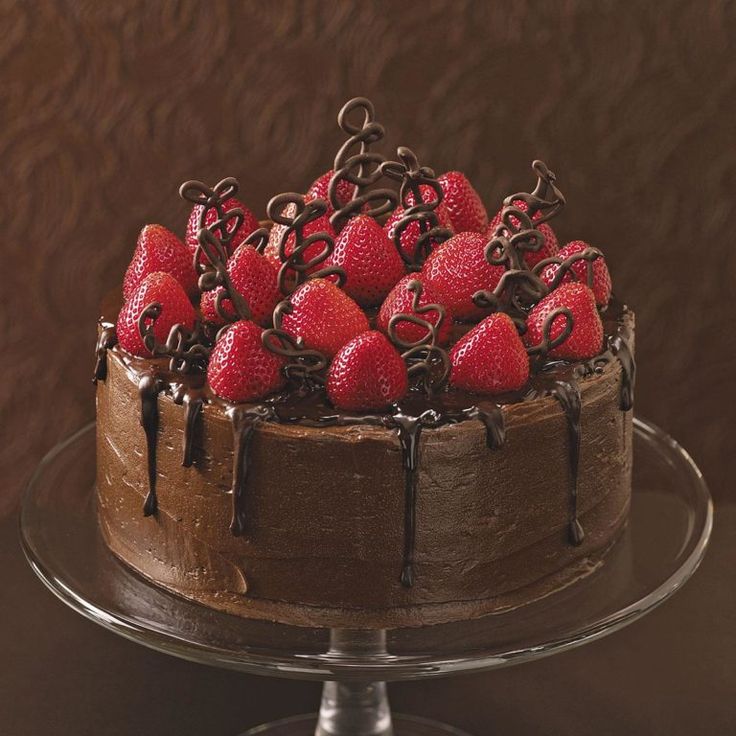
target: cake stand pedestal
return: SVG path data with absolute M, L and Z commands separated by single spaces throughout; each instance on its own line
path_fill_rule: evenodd
M 663 432 L 646 421 L 635 419 L 633 496 L 629 524 L 599 570 L 559 592 L 519 608 L 470 621 L 415 628 L 370 631 L 306 628 L 246 619 L 220 613 L 175 596 L 140 577 L 118 561 L 103 543 L 97 523 L 94 487 L 95 463 L 95 424 L 88 425 L 52 450 L 40 464 L 25 493 L 21 514 L 21 541 L 28 561 L 41 580 L 67 605 L 104 627 L 148 647 L 189 660 L 250 673 L 325 681 L 319 716 L 292 718 L 250 729 L 245 736 L 464 736 L 459 730 L 421 718 L 391 715 L 386 692 L 386 681 L 420 679 L 501 667 L 545 657 L 593 641 L 634 621 L 671 596 L 692 575 L 704 555 L 712 527 L 712 503 L 702 475 L 685 450 Z

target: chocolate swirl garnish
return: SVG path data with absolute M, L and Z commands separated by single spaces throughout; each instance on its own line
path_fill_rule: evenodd
M 278 274 L 278 285 L 281 293 L 287 296 L 308 278 L 336 276 L 338 285 L 342 285 L 345 280 L 345 272 L 340 268 L 334 267 L 325 268 L 309 273 L 314 268 L 325 261 L 334 250 L 334 240 L 329 233 L 321 231 L 305 236 L 304 229 L 307 224 L 320 218 L 327 212 L 328 206 L 324 199 L 315 199 L 306 203 L 302 194 L 290 193 L 279 194 L 270 200 L 267 207 L 267 215 L 274 223 L 285 226 L 278 247 L 282 265 Z M 319 241 L 324 244 L 320 252 L 305 261 L 305 255 L 308 248 Z M 294 233 L 294 246 L 290 253 L 285 252 L 289 236 Z
M 558 307 L 550 312 L 546 317 L 542 325 L 542 339 L 537 345 L 525 348 L 527 353 L 532 359 L 531 368 L 533 373 L 541 369 L 549 353 L 564 342 L 568 338 L 572 332 L 574 324 L 574 319 L 570 310 L 566 307 Z M 552 339 L 551 334 L 554 322 L 559 317 L 564 317 L 565 323 L 563 329 L 558 336 Z
M 538 225 L 548 221 L 561 212 L 566 203 L 565 197 L 555 184 L 556 180 L 555 174 L 549 170 L 545 163 L 536 159 L 532 164 L 532 169 L 538 178 L 537 184 L 533 192 L 529 193 L 522 192 L 510 195 L 504 201 L 504 207 L 513 206 L 514 202 L 520 201 L 526 203 L 528 216 L 533 219 L 538 212 L 542 214 L 534 220 Z
M 589 288 L 593 289 L 593 279 L 594 275 L 593 266 L 594 262 L 603 255 L 601 251 L 596 248 L 588 247 L 583 250 L 573 254 L 564 259 L 555 256 L 541 260 L 532 269 L 534 274 L 541 274 L 547 266 L 554 264 L 560 265 L 553 278 L 546 287 L 546 293 L 550 292 L 557 288 L 562 282 L 569 272 L 575 280 L 579 280 L 577 273 L 572 268 L 573 264 L 584 261 L 586 265 L 586 283 Z
M 432 169 L 419 165 L 416 155 L 408 147 L 398 147 L 397 152 L 400 162 L 388 161 L 382 164 L 380 168 L 381 172 L 389 178 L 401 182 L 400 198 L 405 214 L 394 227 L 393 240 L 399 254 L 412 270 L 419 270 L 433 248 L 451 237 L 452 233 L 448 228 L 440 227 L 436 209 L 443 200 L 443 192 Z M 404 232 L 413 222 L 417 222 L 421 233 L 417 240 L 413 258 L 409 257 L 401 246 L 401 239 Z M 435 194 L 426 201 L 421 187 L 428 187 Z
M 265 330 L 262 334 L 262 341 L 265 348 L 274 353 L 288 360 L 284 368 L 284 373 L 289 380 L 297 380 L 304 386 L 323 385 L 325 380 L 323 373 L 328 364 L 326 356 L 319 351 L 306 348 L 301 337 L 295 337 L 282 328 L 282 319 L 284 314 L 290 314 L 293 308 L 291 302 L 287 299 L 278 304 L 274 311 L 274 328 Z
M 536 160 L 531 165 L 538 178 L 537 185 L 532 193 L 521 192 L 511 195 L 505 199 L 501 215 L 501 220 L 485 250 L 486 260 L 492 265 L 502 265 L 509 269 L 521 269 L 526 268 L 522 255 L 527 252 L 538 252 L 544 245 L 544 235 L 535 227 L 549 220 L 560 212 L 565 204 L 565 198 L 555 185 L 556 178 L 543 162 Z M 519 207 L 514 203 L 525 203 L 526 209 Z
M 237 194 L 239 190 L 239 183 L 235 178 L 229 177 L 220 181 L 212 189 L 199 180 L 189 180 L 180 186 L 179 193 L 182 198 L 196 205 L 201 206 L 198 219 L 198 230 L 205 228 L 208 214 L 210 210 L 215 210 L 217 217 L 217 224 L 220 229 L 220 239 L 222 243 L 228 244 L 242 224 L 244 219 L 244 213 L 238 207 L 226 211 L 224 206 L 226 202 Z M 238 213 L 238 217 L 232 217 L 232 213 Z M 210 229 L 215 230 L 215 224 Z
M 227 271 L 228 252 L 226 247 L 244 222 L 244 211 L 239 208 L 225 209 L 225 203 L 239 191 L 239 184 L 235 178 L 230 177 L 220 181 L 212 188 L 197 180 L 188 181 L 181 185 L 179 192 L 182 198 L 201 207 L 198 219 L 197 247 L 194 254 L 194 267 L 199 277 L 198 286 L 201 291 L 211 291 L 221 287 L 216 296 L 215 309 L 219 317 L 226 323 L 239 320 L 252 318 L 250 309 L 245 299 L 234 287 Z M 214 211 L 218 217 L 210 226 L 206 227 L 207 218 L 210 211 Z M 247 239 L 255 241 L 263 236 L 258 229 Z M 230 301 L 234 314 L 226 311 L 223 303 L 226 298 Z
M 386 159 L 382 154 L 369 151 L 370 146 L 384 138 L 385 130 L 383 126 L 374 120 L 374 107 L 371 101 L 363 97 L 357 97 L 350 100 L 343 106 L 338 115 L 338 125 L 349 137 L 338 151 L 333 164 L 333 174 L 330 180 L 328 194 L 334 212 L 330 219 L 332 225 L 337 233 L 352 216 L 363 213 L 375 218 L 388 213 L 395 208 L 397 201 L 396 194 L 393 190 L 385 188 L 368 189 L 379 181 L 383 175 L 380 166 Z M 344 205 L 338 198 L 338 187 L 344 180 L 355 187 L 353 198 Z M 355 110 L 363 112 L 363 121 L 359 124 L 352 123 L 349 118 Z
M 137 328 L 144 346 L 154 358 L 169 357 L 169 371 L 179 374 L 186 374 L 194 372 L 203 372 L 206 368 L 211 349 L 203 344 L 203 337 L 200 325 L 197 321 L 194 331 L 181 324 L 176 324 L 171 327 L 166 342 L 162 344 L 157 340 L 154 331 L 154 322 L 161 316 L 162 306 L 157 302 L 152 302 L 143 309 L 137 321 Z
M 413 293 L 411 309 L 412 313 L 396 313 L 390 318 L 387 329 L 390 340 L 402 353 L 402 357 L 407 364 L 409 377 L 421 376 L 424 391 L 430 396 L 447 382 L 450 371 L 450 361 L 447 352 L 438 345 L 439 330 L 446 316 L 446 310 L 442 305 L 433 303 L 422 306 L 420 302 L 423 289 L 421 282 L 413 278 L 405 287 Z M 406 322 L 420 326 L 426 331 L 421 337 L 413 341 L 406 341 L 399 337 L 396 327 L 403 322 Z M 436 323 L 421 316 L 432 312 L 438 315 Z
M 492 313 L 502 311 L 507 313 L 514 322 L 522 335 L 526 328 L 526 314 L 530 305 L 538 301 L 547 294 L 547 288 L 538 276 L 529 270 L 521 269 L 510 269 L 504 273 L 493 291 L 481 290 L 473 294 L 473 303 L 478 307 Z

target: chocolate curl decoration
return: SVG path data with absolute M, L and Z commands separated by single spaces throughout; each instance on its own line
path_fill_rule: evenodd
M 371 101 L 363 97 L 357 97 L 350 100 L 343 106 L 338 115 L 338 125 L 349 137 L 338 151 L 333 164 L 333 175 L 329 181 L 328 196 L 334 212 L 330 220 L 336 232 L 340 231 L 346 222 L 355 215 L 363 213 L 375 218 L 388 213 L 394 209 L 397 203 L 396 193 L 388 188 L 367 189 L 378 182 L 383 175 L 380 166 L 386 159 L 381 153 L 368 151 L 371 145 L 383 139 L 385 135 L 385 128 L 374 120 L 374 107 Z M 343 180 L 356 187 L 351 201 L 343 205 L 338 199 L 338 187 Z M 348 118 L 357 110 L 363 112 L 363 120 L 361 124 L 352 123 Z M 378 202 L 373 206 L 366 206 Z
M 307 224 L 321 217 L 327 212 L 328 206 L 324 199 L 315 199 L 306 203 L 302 194 L 292 193 L 283 193 L 272 198 L 267 207 L 268 217 L 275 223 L 285 226 L 279 244 L 279 256 L 282 263 L 278 276 L 278 285 L 281 292 L 287 296 L 308 278 L 319 278 L 333 275 L 337 277 L 337 283 L 341 286 L 345 280 L 345 272 L 339 267 L 324 268 L 308 275 L 309 271 L 325 261 L 334 250 L 334 239 L 326 232 L 316 232 L 305 237 L 304 229 Z M 322 250 L 308 261 L 303 260 L 306 250 L 316 242 L 324 242 Z M 294 233 L 294 247 L 291 253 L 286 254 L 286 246 L 289 236 Z M 286 213 L 292 204 L 295 212 L 293 217 Z
M 476 306 L 491 313 L 503 311 L 511 317 L 520 333 L 524 333 L 526 329 L 526 324 L 525 320 L 527 311 L 532 304 L 538 301 L 548 293 L 546 285 L 536 274 L 531 271 L 523 269 L 510 269 L 504 273 L 493 291 L 481 290 L 473 294 L 473 301 Z
M 566 203 L 565 197 L 555 184 L 556 178 L 555 174 L 551 172 L 543 161 L 535 160 L 532 164 L 532 169 L 538 177 L 537 185 L 532 193 L 519 193 L 511 195 L 504 200 L 504 207 L 510 206 L 517 201 L 523 201 L 527 206 L 527 212 L 532 219 L 539 211 L 543 215 L 534 221 L 538 224 L 547 222 L 561 212 Z
M 220 286 L 224 287 L 216 296 L 215 309 L 219 317 L 227 323 L 243 319 L 252 319 L 252 313 L 244 297 L 234 288 L 227 271 L 228 252 L 225 246 L 230 242 L 243 223 L 244 214 L 241 208 L 225 209 L 225 202 L 236 195 L 240 187 L 235 178 L 230 177 L 219 181 L 213 189 L 198 180 L 190 180 L 181 185 L 179 192 L 182 198 L 201 207 L 198 220 L 197 246 L 193 261 L 195 270 L 199 277 L 198 286 L 201 291 L 211 291 Z M 205 227 L 208 214 L 213 209 L 217 215 L 217 219 L 209 228 Z M 223 305 L 224 299 L 229 299 L 234 309 L 234 315 L 227 312 Z M 262 231 L 258 230 L 250 236 L 251 238 Z
M 194 204 L 202 207 L 198 220 L 198 229 L 205 228 L 206 220 L 210 210 L 216 210 L 217 220 L 220 225 L 233 225 L 220 232 L 220 238 L 223 244 L 228 244 L 243 222 L 244 214 L 241 209 L 235 208 L 226 211 L 224 207 L 225 202 L 236 195 L 239 190 L 239 183 L 235 178 L 229 177 L 220 181 L 212 189 L 199 180 L 190 180 L 181 185 L 179 193 L 182 198 Z M 232 216 L 232 213 L 239 213 L 239 218 L 230 223 L 226 215 Z M 214 225 L 210 229 L 215 230 Z
M 266 349 L 288 360 L 283 370 L 288 380 L 296 380 L 307 386 L 323 385 L 325 381 L 323 373 L 328 364 L 325 355 L 316 350 L 306 349 L 301 337 L 295 337 L 282 328 L 282 318 L 284 314 L 290 314 L 294 308 L 287 298 L 275 307 L 273 319 L 275 328 L 265 330 L 262 334 L 262 343 Z
M 176 324 L 171 327 L 166 341 L 163 345 L 157 340 L 153 329 L 155 321 L 161 315 L 162 305 L 158 302 L 152 302 L 146 306 L 139 316 L 137 323 L 137 328 L 144 345 L 154 358 L 169 357 L 169 370 L 174 373 L 185 374 L 196 372 L 203 372 L 206 368 L 211 350 L 202 343 L 202 336 L 198 322 L 193 331 L 181 324 Z
M 252 313 L 245 299 L 233 285 L 227 270 L 227 261 L 228 255 L 222 240 L 214 233 L 216 229 L 226 230 L 228 225 L 223 221 L 219 220 L 212 224 L 212 230 L 204 228 L 200 229 L 197 236 L 198 242 L 195 258 L 195 264 L 199 277 L 198 285 L 201 291 L 211 291 L 222 285 L 222 290 L 216 293 L 215 308 L 218 315 L 227 323 L 239 320 L 252 320 Z M 234 310 L 234 315 L 224 309 L 224 299 L 230 300 Z M 207 263 L 201 262 L 200 253 L 204 254 Z M 232 213 L 227 213 L 226 218 Z
M 534 274 L 540 274 L 548 266 L 552 264 L 558 264 L 559 268 L 555 274 L 551 282 L 546 286 L 547 292 L 552 291 L 558 287 L 568 273 L 572 275 L 575 280 L 580 280 L 578 274 L 571 268 L 574 264 L 581 261 L 585 261 L 586 265 L 586 283 L 589 288 L 593 289 L 594 278 L 593 265 L 595 261 L 603 256 L 602 252 L 598 248 L 588 247 L 582 251 L 573 254 L 563 260 L 557 257 L 551 257 L 538 262 L 533 269 Z
M 542 341 L 537 345 L 526 349 L 527 354 L 532 358 L 532 372 L 539 372 L 550 351 L 562 344 L 571 334 L 574 324 L 574 319 L 570 310 L 566 307 L 559 307 L 550 312 L 545 319 L 542 326 Z M 551 336 L 553 324 L 556 318 L 561 316 L 565 318 L 565 324 L 563 330 L 554 340 Z
M 425 392 L 430 396 L 445 384 L 449 376 L 451 366 L 447 352 L 437 344 L 439 329 L 446 317 L 446 310 L 442 305 L 433 303 L 420 306 L 420 301 L 423 289 L 421 282 L 414 279 L 407 284 L 407 289 L 413 292 L 412 313 L 399 313 L 392 316 L 388 324 L 388 335 L 393 344 L 402 352 L 401 356 L 407 364 L 409 377 L 421 376 Z M 422 327 L 427 331 L 422 337 L 414 341 L 404 341 L 397 335 L 397 326 L 402 322 L 408 322 Z M 438 313 L 438 319 L 436 324 L 420 316 L 431 312 Z
M 387 161 L 380 166 L 381 172 L 388 178 L 401 182 L 400 197 L 404 211 L 404 215 L 394 228 L 393 240 L 399 254 L 412 270 L 419 270 L 434 246 L 450 238 L 453 234 L 449 229 L 440 227 L 436 211 L 443 198 L 443 192 L 432 169 L 419 165 L 416 155 L 408 147 L 398 147 L 397 152 L 400 162 Z M 418 222 L 420 232 L 413 259 L 409 258 L 401 247 L 401 237 L 412 222 Z M 428 201 L 424 201 L 421 186 L 429 187 L 434 193 L 434 197 Z M 410 196 L 414 199 L 412 206 Z
M 555 185 L 556 178 L 543 162 L 535 160 L 531 166 L 538 178 L 537 185 L 532 193 L 521 192 L 511 195 L 505 199 L 501 215 L 501 220 L 485 250 L 486 260 L 492 265 L 502 265 L 510 269 L 526 269 L 523 259 L 524 252 L 537 252 L 544 246 L 544 235 L 535 227 L 549 220 L 560 212 L 565 204 L 565 198 Z M 524 202 L 527 208 L 526 212 L 514 203 Z M 542 213 L 541 217 L 534 219 L 536 213 Z

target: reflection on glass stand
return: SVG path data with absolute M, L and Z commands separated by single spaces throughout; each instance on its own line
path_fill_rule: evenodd
M 410 629 L 363 631 L 314 629 L 243 619 L 214 611 L 169 594 L 136 575 L 113 557 L 100 538 L 94 500 L 95 435 L 92 423 L 52 450 L 40 465 L 25 493 L 21 516 L 21 539 L 28 562 L 44 583 L 66 604 L 100 625 L 141 644 L 185 659 L 246 672 L 325 681 L 319 715 L 292 718 L 250 729 L 244 736 L 464 736 L 459 730 L 423 718 L 391 715 L 385 681 L 418 679 L 506 666 L 554 654 L 602 637 L 640 617 L 673 594 L 692 575 L 704 555 L 712 525 L 712 503 L 702 475 L 685 450 L 655 426 L 635 418 L 633 495 L 629 525 L 599 571 L 547 598 L 513 610 L 469 621 Z

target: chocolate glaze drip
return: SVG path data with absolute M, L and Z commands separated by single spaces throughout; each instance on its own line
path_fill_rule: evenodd
M 157 512 L 156 482 L 156 452 L 159 421 L 158 400 L 158 395 L 161 390 L 161 383 L 153 372 L 147 372 L 140 377 L 138 389 L 141 401 L 141 413 L 140 422 L 146 435 L 147 453 L 147 463 L 149 490 L 144 503 L 143 512 L 145 516 L 149 516 Z
M 584 541 L 584 531 L 578 519 L 578 496 L 577 492 L 579 459 L 581 435 L 580 427 L 581 401 L 580 389 L 576 380 L 572 377 L 568 380 L 556 380 L 551 391 L 562 407 L 568 424 L 570 475 L 570 505 L 569 540 L 572 545 L 579 546 Z
M 232 422 L 234 443 L 233 454 L 232 519 L 230 527 L 233 536 L 242 536 L 246 529 L 246 515 L 245 511 L 247 475 L 249 468 L 249 453 L 253 434 L 258 423 L 268 418 L 271 414 L 271 410 L 265 406 L 257 406 L 252 408 L 234 407 L 229 413 Z
M 402 451 L 402 458 L 405 475 L 404 545 L 402 569 L 399 582 L 408 589 L 413 586 L 415 577 L 414 564 L 414 556 L 416 532 L 417 474 L 419 462 L 419 444 L 422 428 L 422 417 L 410 416 L 398 413 L 391 417 L 392 423 L 396 426 Z
M 631 336 L 628 329 L 622 329 L 615 335 L 609 338 L 608 342 L 609 348 L 620 362 L 622 370 L 622 375 L 620 399 L 620 407 L 622 411 L 630 411 L 633 407 L 636 372 L 636 363 L 629 343 Z
M 182 467 L 190 467 L 193 462 L 193 440 L 195 428 L 203 407 L 203 400 L 200 398 L 194 398 L 188 394 L 184 397 L 185 415 L 185 429 L 183 443 Z
M 96 359 L 93 377 L 93 384 L 100 380 L 104 381 L 107 375 L 107 359 L 106 361 L 107 350 L 113 347 L 117 342 L 116 330 L 114 326 L 110 325 L 102 328 L 98 336 L 95 351 Z
M 503 412 L 498 404 L 493 404 L 482 407 L 475 406 L 468 410 L 465 415 L 469 418 L 476 418 L 482 422 L 486 428 L 486 444 L 489 449 L 500 449 L 503 445 L 505 441 L 505 424 Z

